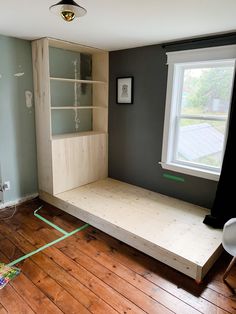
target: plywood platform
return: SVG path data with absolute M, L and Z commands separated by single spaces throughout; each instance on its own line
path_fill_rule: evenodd
M 40 198 L 50 203 L 126 243 L 136 248 L 200 282 L 207 272 L 222 252 L 221 240 L 222 236 L 222 231 L 213 229 L 207 226 L 202 223 L 204 216 L 208 213 L 207 209 L 153 192 L 131 185 L 108 178 L 103 180 L 52 196 L 42 191 L 40 193 Z

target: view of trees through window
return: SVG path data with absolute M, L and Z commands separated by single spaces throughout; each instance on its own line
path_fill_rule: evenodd
M 185 161 L 220 168 L 221 166 L 227 119 L 230 105 L 232 85 L 234 72 L 234 62 L 227 62 L 227 64 L 222 63 L 218 65 L 205 67 L 195 67 L 183 69 L 183 76 L 181 100 L 181 107 L 179 119 L 179 124 L 178 141 L 176 155 L 177 160 Z

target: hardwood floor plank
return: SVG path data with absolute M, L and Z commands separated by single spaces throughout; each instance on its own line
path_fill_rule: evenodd
M 18 293 L 20 293 L 21 297 L 25 300 L 25 302 L 29 304 L 33 310 L 37 313 L 50 313 L 54 314 L 58 313 L 63 313 L 44 293 L 43 294 L 39 288 L 35 285 L 27 277 L 22 275 L 18 278 L 11 284 Z
M 6 256 L 1 250 L 1 246 L 0 248 L 0 261 L 3 263 L 7 264 L 9 260 Z
M 225 254 L 223 254 L 223 258 L 221 260 L 217 261 L 215 267 L 211 270 L 206 278 L 206 283 L 208 287 L 217 292 L 225 296 L 226 297 L 231 297 L 232 295 L 232 289 L 231 289 L 223 282 L 222 278 L 225 271 L 229 263 L 232 258 L 230 255 L 225 252 Z M 228 277 L 227 276 L 227 280 L 233 289 L 234 288 L 236 291 L 236 280 L 235 282 L 236 274 L 236 266 L 234 266 L 231 271 Z
M 43 254 L 42 254 L 35 257 L 34 261 L 38 264 L 43 263 L 47 273 L 52 277 L 58 281 L 71 295 L 78 300 L 92 313 L 104 313 L 109 312 L 114 313 L 114 310 L 91 290 L 90 290 L 73 276 L 69 271 L 65 271 L 63 268 L 59 267 L 57 263 L 53 259 L 52 257 L 48 258 Z M 52 250 L 52 248 L 46 250 Z
M 219 293 L 214 293 L 216 292 L 210 289 L 205 289 L 202 294 L 201 296 L 206 299 L 211 301 L 214 304 L 220 308 L 228 311 L 231 313 L 236 313 L 236 296 L 231 296 L 233 297 L 228 298 L 223 295 Z
M 100 275 L 99 278 L 114 289 L 125 297 L 128 296 L 129 299 L 138 306 L 143 309 L 149 313 L 166 313 L 168 312 L 167 308 L 155 300 L 151 298 L 147 295 L 141 293 L 135 286 L 131 285 L 115 274 L 110 272 L 106 268 L 101 265 L 91 265 L 94 263 L 93 260 L 86 256 L 83 257 L 87 260 L 81 266 L 91 272 L 91 267 L 96 269 L 96 271 L 92 273 L 98 277 L 98 270 Z M 26 228 L 22 228 L 17 230 L 30 241 L 35 241 L 32 238 L 32 233 Z M 55 256 L 56 252 L 51 247 L 44 252 L 54 252 L 54 261 L 60 260 L 59 264 L 62 265 L 65 259 L 64 256 L 60 256 L 58 253 L 56 259 Z M 44 229 L 37 230 L 38 237 L 36 238 L 45 239 L 45 234 L 50 236 L 51 232 L 48 233 L 48 230 Z M 74 264 L 67 260 L 67 264 L 70 272 L 70 268 L 73 268 Z M 117 282 L 119 287 L 124 287 L 121 289 L 117 289 L 115 282 Z M 70 273 L 74 276 L 75 270 L 75 266 L 73 272 Z M 192 309 L 193 314 L 195 309 Z M 41 245 L 45 243 L 42 242 Z M 81 275 L 78 277 L 81 278 Z M 69 238 L 72 239 L 73 237 Z
M 37 313 L 33 311 L 31 307 L 28 306 L 25 302 L 14 289 L 11 285 L 7 285 L 7 286 L 0 290 L 0 299 L 3 306 L 7 311 L 8 313 L 13 314 L 28 314 Z
M 64 289 L 54 280 L 39 267 L 33 262 L 29 258 L 24 263 L 22 270 L 27 277 L 46 295 L 50 299 L 65 313 L 75 314 L 80 313 L 90 313 L 86 308 L 81 305 L 75 298 Z
M 83 267 L 80 267 L 76 272 L 78 280 L 89 289 L 92 289 L 96 294 L 101 296 L 104 300 L 106 302 L 112 306 L 107 309 L 112 314 L 112 307 L 117 310 L 121 313 L 127 312 L 128 313 L 143 313 L 143 311 L 136 306 L 131 302 L 121 295 L 117 293 L 111 288 L 105 284 L 94 275 L 93 275 Z M 40 229 L 37 233 L 37 238 L 41 245 L 45 244 L 43 239 L 47 238 L 47 241 L 51 241 L 54 236 L 52 230 Z M 35 243 L 34 237 L 36 233 L 32 233 L 27 227 L 22 225 L 18 230 L 19 233 L 32 243 Z M 57 258 L 56 259 L 54 250 L 49 248 L 44 252 L 52 259 L 54 255 L 54 261 L 58 263 L 58 259 L 60 261 L 61 265 L 65 265 L 63 261 L 65 258 L 64 254 L 58 251 L 61 255 L 56 254 Z M 73 267 L 73 263 L 76 267 L 76 265 L 73 261 L 70 263 L 70 267 Z M 47 271 L 51 271 L 49 265 L 47 265 Z M 74 276 L 75 272 L 71 272 L 71 275 Z M 69 273 L 68 268 L 66 268 L 66 272 Z M 94 312 L 97 313 L 98 309 L 95 309 Z M 52 263 L 52 260 L 49 261 Z
M 66 314 L 77 313 L 135 313 L 166 313 L 169 307 L 169 311 L 179 314 L 205 313 L 216 314 L 236 313 L 236 300 L 231 291 L 222 281 L 222 275 L 230 257 L 224 254 L 208 274 L 201 285 L 196 285 L 194 281 L 180 273 L 94 228 L 90 227 L 76 235 L 37 255 L 21 264 L 23 277 L 27 283 L 19 287 L 14 285 L 20 277 L 8 285 L 23 303 L 27 306 L 26 300 L 18 293 L 26 286 L 28 281 L 51 302 Z M 39 219 L 33 216 L 33 210 L 39 207 L 41 201 L 36 201 L 20 206 L 15 217 L 10 221 L 0 223 L 0 258 L 3 262 L 8 260 L 1 251 L 7 253 L 8 258 L 12 260 L 62 235 L 54 230 Z M 46 218 L 58 225 L 65 230 L 71 231 L 85 223 L 48 204 L 44 204 L 44 208 L 39 212 Z M 31 299 L 36 293 L 31 294 L 27 291 L 24 296 L 32 307 L 30 311 L 38 310 L 38 303 Z M 236 288 L 236 266 L 228 278 L 229 282 Z M 2 302 L 0 293 L 0 314 L 2 304 L 3 314 L 8 310 Z M 7 305 L 12 308 L 14 314 L 14 304 Z M 31 290 L 29 285 L 26 290 Z
M 0 238 L 0 249 L 3 254 L 7 257 L 7 262 L 13 261 L 17 259 L 23 255 L 24 255 L 22 251 L 18 248 L 11 242 L 7 239 L 6 238 L 2 238 L 1 240 Z
M 102 296 L 103 299 L 109 303 L 115 308 L 120 311 L 120 313 L 128 312 L 137 313 L 143 313 L 143 311 L 137 307 L 128 300 L 121 295 L 117 293 L 111 288 L 105 284 L 95 276 L 90 273 L 84 268 L 80 267 L 79 271 L 77 268 L 77 278 L 85 285 L 90 289 L 92 288 L 97 294 Z M 53 230 L 48 231 L 48 228 L 40 228 L 37 232 L 37 239 L 39 239 L 40 243 L 35 243 L 34 237 L 32 237 L 32 232 L 25 225 L 24 227 L 21 223 L 21 227 L 17 226 L 17 222 L 15 222 L 14 225 L 17 229 L 19 233 L 27 239 L 32 244 L 41 245 L 45 244 L 45 239 L 48 241 L 52 241 L 54 237 Z M 63 255 L 59 262 L 63 265 L 63 260 L 66 257 L 61 253 Z M 54 252 L 48 248 L 45 252 L 46 255 L 49 252 Z M 60 257 L 54 259 L 56 263 Z M 73 267 L 73 263 L 69 266 Z M 74 275 L 73 271 L 70 275 Z
M 198 310 L 204 313 L 214 312 L 218 311 L 218 307 L 212 303 L 212 299 L 222 298 L 219 294 L 211 290 L 208 294 L 203 294 L 203 291 L 209 290 L 209 288 L 196 285 L 193 280 L 179 273 L 165 265 L 156 261 L 132 248 L 127 246 L 119 241 L 97 230 L 96 231 L 84 232 L 80 234 L 80 238 L 84 237 L 84 241 L 86 241 L 96 248 L 97 250 L 106 254 L 115 260 L 134 271 L 148 280 L 182 300 L 183 300 Z M 222 305 L 224 310 L 234 314 L 234 301 L 225 298 L 225 301 Z
M 4 308 L 2 304 L 0 304 L 0 314 L 7 314 L 7 310 Z
M 168 282 L 169 286 L 168 287 L 167 292 L 174 295 L 180 299 L 183 299 L 197 310 L 199 311 L 216 312 L 218 307 L 213 304 L 212 305 L 212 301 L 217 299 L 223 301 L 218 303 L 219 307 L 223 306 L 223 309 L 233 314 L 234 308 L 234 300 L 228 300 L 223 298 L 219 293 L 215 293 L 210 290 L 203 295 L 201 287 L 194 284 L 192 280 L 188 278 L 188 282 L 187 287 L 190 292 L 193 291 L 194 295 L 193 295 L 184 289 L 177 289 L 176 291 L 176 286 L 174 285 L 171 286 L 169 280 Z M 50 205 L 50 212 L 45 205 L 45 215 L 47 219 L 54 218 L 54 222 L 63 228 L 67 228 L 68 231 L 74 230 L 78 223 L 77 219 L 65 213 L 62 216 L 59 211 Z M 155 266 L 158 262 L 143 254 L 138 252 L 138 255 L 141 254 L 140 260 L 143 259 L 143 255 L 150 261 L 154 262 Z M 158 277 L 158 285 L 162 290 L 166 289 L 165 282 L 160 285 L 159 281 L 164 278 Z M 92 241 L 94 236 L 89 233 L 86 240 L 88 242 Z M 156 280 L 149 280 L 155 284 L 157 284 Z M 133 254 L 137 255 L 137 250 L 133 249 L 134 253 Z M 97 241 L 92 243 L 94 245 L 101 242 Z M 151 276 L 155 275 L 155 271 L 150 273 Z M 120 245 L 120 242 L 114 239 L 113 240 L 117 243 Z M 180 282 L 181 284 L 182 278 L 180 273 Z M 106 234 L 100 233 L 104 236 L 108 237 Z M 192 289 L 194 285 L 196 286 L 196 289 Z M 121 244 L 122 248 L 126 245 Z M 176 276 L 171 275 L 174 279 Z M 177 273 L 173 269 L 172 272 Z M 84 233 L 80 233 L 81 236 Z M 205 299 L 203 298 L 208 298 L 209 300 Z M 163 264 L 159 263 L 160 264 L 163 266 Z M 96 249 L 100 249 L 96 247 Z
M 148 296 L 140 292 L 140 290 L 130 284 L 122 278 L 118 276 L 114 273 L 110 271 L 100 264 L 95 262 L 88 256 L 84 254 L 80 251 L 70 250 L 66 246 L 61 250 L 68 256 L 73 256 L 73 259 L 80 265 L 91 272 L 95 275 L 101 280 L 128 299 L 148 313 L 167 313 L 169 312 L 166 307 L 165 307 Z
M 59 245 L 62 252 L 66 252 L 67 256 L 69 254 L 75 258 L 79 255 L 83 254 L 87 255 L 91 258 L 96 262 L 105 267 L 109 271 L 115 274 L 121 278 L 124 278 L 128 283 L 137 288 L 141 291 L 166 307 L 173 311 L 177 311 L 184 314 L 193 313 L 200 313 L 189 305 L 147 280 L 143 277 L 108 256 L 100 251 L 92 245 L 78 236 L 76 240 L 74 237 L 71 241 L 67 240 Z M 80 248 L 74 254 L 74 247 L 76 247 Z
M 168 282 L 165 279 L 158 276 L 157 280 L 152 280 L 152 277 L 150 281 L 171 293 L 175 295 L 179 298 L 184 300 L 196 309 L 200 311 L 212 312 L 216 312 L 218 307 L 222 309 L 231 313 L 235 313 L 235 298 L 231 298 L 233 292 L 221 281 L 220 288 L 216 291 L 208 288 L 211 287 L 204 287 L 204 289 L 194 284 L 191 279 L 187 278 L 187 284 L 181 289 L 179 288 L 176 291 L 176 286 L 171 284 L 171 278 L 179 279 L 177 281 L 178 287 L 180 287 L 179 283 L 181 283 L 182 279 L 182 275 L 178 273 L 178 278 L 176 278 L 175 272 L 172 268 L 171 272 L 172 272 L 171 276 L 167 278 Z M 66 221 L 66 227 L 70 230 L 74 228 L 76 221 L 71 218 L 68 219 L 68 214 L 65 213 L 64 216 L 57 216 L 57 224 L 63 228 L 63 222 Z M 135 259 L 140 254 L 140 259 L 137 266 L 142 266 L 141 260 L 143 260 L 143 255 L 150 263 L 150 259 L 154 263 L 161 264 L 148 257 L 143 254 L 138 252 L 134 249 L 130 248 L 130 252 L 128 249 L 128 257 L 129 257 L 134 255 Z M 94 231 L 87 232 L 88 228 L 87 230 L 80 234 L 80 236 L 87 233 L 87 243 L 91 241 L 96 238 L 92 234 Z M 92 244 L 95 250 L 99 251 L 102 248 L 99 247 L 100 241 L 94 241 Z M 153 263 L 152 263 L 151 267 L 152 271 L 150 273 L 149 269 L 146 277 L 152 276 L 151 277 L 155 276 L 155 271 L 153 271 Z M 118 251 L 120 251 L 120 247 L 127 246 L 120 243 L 120 241 L 113 239 L 116 244 L 118 243 Z M 221 294 L 222 292 L 222 284 L 227 293 L 228 298 Z M 105 242 L 110 237 L 101 232 L 97 231 L 100 235 L 100 232 L 105 238 Z M 133 260 L 131 260 L 132 264 L 131 267 L 133 271 Z M 162 264 L 162 268 L 165 267 L 169 268 Z M 142 268 L 140 273 L 141 275 L 143 271 Z M 161 268 L 161 273 L 165 273 L 165 271 L 163 272 Z M 99 258 L 99 254 L 97 254 L 97 258 Z M 166 287 L 166 282 L 169 285 Z M 234 284 L 235 282 L 235 275 L 234 277 Z M 113 253 L 116 250 L 112 250 Z M 114 258 L 112 256 L 111 260 Z
M 19 276 L 11 282 L 11 286 L 12 286 L 26 303 L 32 308 L 34 312 L 38 313 L 57 314 L 63 313 L 51 300 L 47 298 L 45 294 L 41 292 L 41 290 L 36 287 L 33 282 L 26 277 L 24 272 L 19 275 Z M 10 262 L 9 258 L 8 258 L 12 251 L 17 249 L 13 249 L 14 245 L 7 239 L 3 239 L 5 240 L 0 241 L 0 248 L 4 250 L 4 254 L 0 250 L 1 256 L 5 255 L 4 263 Z M 4 241 L 4 245 L 2 245 L 3 243 Z
M 63 269 L 51 259 L 44 254 L 40 253 L 32 257 L 32 259 L 38 266 L 43 265 L 44 271 L 53 278 L 81 303 L 93 313 L 105 312 L 112 313 L 113 309 L 89 289 L 85 286 Z M 19 233 L 20 228 L 14 235 L 14 237 L 9 234 L 11 230 L 10 226 L 5 224 L 2 228 L 1 232 L 11 238 L 11 240 L 25 252 L 33 251 L 34 247 Z M 121 302 L 122 308 L 122 313 L 126 312 L 129 313 L 143 313 L 143 310 L 139 309 L 133 304 L 128 300 L 124 300 L 123 297 Z M 35 232 L 34 234 L 33 232 L 31 241 L 34 241 Z M 119 301 L 119 295 L 115 295 L 115 299 L 116 297 Z M 29 237 L 29 234 L 26 234 L 26 237 Z M 44 252 L 46 253 L 48 249 Z M 23 232 L 23 229 L 20 230 Z
M 144 313 L 144 311 L 131 302 L 124 296 L 120 295 L 117 291 L 113 289 L 86 269 L 82 266 L 71 260 L 71 257 L 67 257 L 65 254 L 54 248 L 50 248 L 47 253 L 54 260 L 59 262 L 67 272 L 71 274 L 75 278 L 81 281 L 91 289 L 98 295 L 99 295 L 115 309 L 120 313 Z M 160 313 L 162 313 L 161 310 L 160 308 Z
M 56 280 L 57 280 L 59 284 L 63 285 L 66 290 L 70 293 L 77 299 L 88 309 L 93 313 L 92 308 L 93 304 L 96 300 L 98 305 L 100 303 L 98 298 L 88 291 L 86 291 L 86 288 L 82 286 L 79 282 L 75 281 L 74 278 L 69 275 L 64 271 L 56 264 L 44 255 L 45 254 L 40 253 L 32 257 L 32 259 L 37 265 L 42 267 L 47 270 L 47 274 L 52 276 Z M 22 250 L 26 252 L 34 249 L 23 237 L 18 234 L 15 234 L 16 243 L 22 248 Z M 89 311 L 84 311 L 85 314 Z

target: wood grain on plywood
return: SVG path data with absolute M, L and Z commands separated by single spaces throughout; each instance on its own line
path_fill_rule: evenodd
M 39 188 L 44 191 L 52 195 L 107 177 L 108 159 L 107 135 L 108 125 L 108 52 L 93 48 L 53 39 L 43 38 L 32 43 L 34 75 L 35 102 L 36 112 L 36 127 Z M 72 83 L 76 82 L 80 83 L 93 84 L 93 103 L 88 107 L 81 107 L 77 110 L 83 110 L 92 109 L 93 117 L 93 131 L 88 134 L 88 132 L 73 136 L 65 134 L 56 137 L 52 136 L 51 125 L 51 110 L 67 110 L 76 107 L 51 107 L 50 86 L 50 80 Z M 79 80 L 64 78 L 50 77 L 49 68 L 49 46 L 67 50 L 90 54 L 92 57 L 92 80 Z M 60 138 L 60 142 L 54 140 Z M 100 135 L 96 135 L 99 131 Z
M 55 194 L 68 190 L 73 189 L 79 186 L 107 177 L 107 134 L 96 134 L 94 135 L 77 137 L 69 138 L 53 141 L 52 145 L 53 159 L 53 171 L 54 175 L 53 179 L 54 191 Z
M 208 210 L 203 208 L 175 199 L 153 192 L 111 179 L 105 179 L 58 195 L 53 199 L 46 195 L 42 195 L 43 198 L 73 215 L 87 222 L 105 232 L 121 240 L 195 279 L 202 278 L 218 257 L 222 250 L 221 245 L 222 231 L 212 229 L 201 223 Z M 202 272 L 203 266 L 205 271 Z
M 93 85 L 93 106 L 104 107 L 108 108 L 108 88 L 109 66 L 109 59 L 107 51 L 106 53 L 93 54 L 93 67 L 92 74 L 94 80 L 101 80 L 107 83 L 104 85 Z M 93 110 L 93 130 L 97 131 L 101 131 L 108 132 L 108 111 L 103 111 Z
M 34 83 L 35 111 L 36 131 L 37 151 L 38 173 L 38 178 L 39 188 L 49 193 L 53 194 L 53 186 L 52 182 L 53 180 L 52 163 L 51 132 L 51 109 L 50 111 L 51 103 L 50 92 L 49 69 L 49 56 L 48 39 L 40 39 L 42 40 L 33 41 L 32 44 L 33 73 Z

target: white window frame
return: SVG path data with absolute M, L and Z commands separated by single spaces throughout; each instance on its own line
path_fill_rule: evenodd
M 223 46 L 211 48 L 206 48 L 182 51 L 172 52 L 167 53 L 168 76 L 167 85 L 166 102 L 164 126 L 161 164 L 162 168 L 173 171 L 199 177 L 212 180 L 218 181 L 219 179 L 221 169 L 213 167 L 201 166 L 196 166 L 192 165 L 188 162 L 181 162 L 173 158 L 177 143 L 174 143 L 175 134 L 176 134 L 178 126 L 176 122 L 176 118 L 180 119 L 180 114 L 179 98 L 182 94 L 182 89 L 180 85 L 184 80 L 177 76 L 183 75 L 185 68 L 196 66 L 196 67 L 201 66 L 205 63 L 207 66 L 225 62 L 234 62 L 234 70 L 235 72 L 236 49 L 236 45 L 231 45 L 227 46 Z M 225 143 L 226 143 L 228 127 L 228 119 L 225 117 L 226 125 Z M 204 117 L 198 116 L 204 119 L 217 119 L 214 117 L 204 115 Z M 186 117 L 190 117 L 190 115 L 186 115 Z M 181 115 L 182 118 L 185 115 Z

